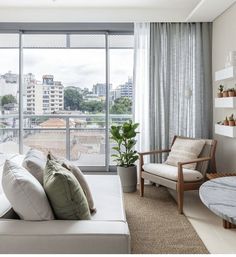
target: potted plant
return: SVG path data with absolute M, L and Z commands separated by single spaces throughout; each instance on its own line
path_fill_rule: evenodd
M 130 121 L 117 126 L 111 126 L 110 132 L 111 134 L 111 138 L 116 142 L 116 146 L 112 147 L 117 153 L 111 156 L 114 157 L 117 164 L 117 171 L 120 177 L 123 190 L 123 192 L 132 192 L 136 191 L 137 183 L 137 168 L 135 163 L 138 158 L 137 151 L 133 149 L 137 141 L 136 142 L 135 138 L 137 134 L 136 130 L 139 125 L 138 123 L 134 123 Z
M 234 97 L 235 95 L 235 90 L 236 89 L 232 88 L 228 90 L 229 97 Z
M 223 92 L 223 97 L 228 97 L 229 95 L 229 93 L 227 89 L 224 89 Z
M 235 123 L 234 116 L 232 113 L 231 117 L 230 115 L 228 121 L 229 119 L 229 126 L 235 126 Z
M 229 122 L 227 116 L 226 117 L 224 121 L 224 124 L 225 126 L 229 126 Z
M 219 98 L 223 97 L 223 93 L 224 87 L 223 85 L 219 85 L 218 90 L 217 97 Z

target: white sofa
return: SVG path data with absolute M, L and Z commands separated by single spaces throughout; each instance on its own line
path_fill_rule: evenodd
M 120 181 L 118 176 L 114 175 L 87 175 L 86 177 L 94 197 L 95 204 L 98 212 L 92 216 L 92 220 L 87 221 L 83 220 L 73 221 L 56 220 L 50 221 L 25 221 L 13 218 L 12 213 L 8 214 L 8 216 L 0 219 L 0 253 L 19 253 L 23 254 L 28 253 L 34 253 L 77 254 L 103 254 L 107 253 L 112 254 L 121 254 L 130 253 L 130 235 L 128 226 L 125 215 L 123 199 Z M 9 202 L 5 197 L 0 185 L 0 213 L 9 206 Z M 24 156 L 16 155 L 11 157 L 12 160 L 18 163 L 22 162 Z M 2 175 L 3 160 L 0 169 L 0 180 Z

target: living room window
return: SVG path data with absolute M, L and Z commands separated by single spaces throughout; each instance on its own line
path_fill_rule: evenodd
M 1 146 L 9 145 L 9 152 L 15 152 L 19 149 L 21 154 L 31 147 L 36 148 L 44 152 L 51 150 L 55 155 L 67 158 L 74 162 L 85 170 L 103 171 L 109 170 L 109 166 L 113 165 L 111 157 L 113 143 L 109 138 L 109 127 L 113 124 L 121 123 L 132 118 L 132 105 L 133 89 L 132 84 L 133 62 L 133 35 L 127 34 L 110 34 L 108 32 L 84 33 L 75 32 L 51 33 L 24 32 L 19 34 L 14 34 L 16 38 L 14 42 L 21 42 L 17 45 L 11 46 L 11 34 L 1 35 L 1 37 L 9 37 L 9 42 L 1 40 L 2 59 L 8 64 L 7 71 L 3 61 L 0 63 L 1 77 L 7 87 L 6 76 L 10 77 L 12 84 L 18 89 L 15 94 L 16 102 L 6 106 L 1 106 L 2 111 L 1 118 Z M 0 90 L 1 96 L 5 94 L 1 86 Z M 14 148 L 8 143 L 14 141 Z M 18 80 L 13 81 L 14 74 Z

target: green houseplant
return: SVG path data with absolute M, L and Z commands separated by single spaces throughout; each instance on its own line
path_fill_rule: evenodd
M 136 123 L 133 123 L 131 120 L 120 125 L 115 126 L 111 126 L 110 132 L 111 134 L 111 138 L 116 142 L 116 146 L 111 148 L 117 153 L 111 155 L 117 163 L 117 171 L 120 177 L 123 190 L 123 192 L 132 192 L 136 191 L 137 181 L 137 168 L 135 164 L 138 158 L 137 150 L 134 150 L 134 147 L 137 142 L 135 138 L 138 132 L 136 130 L 140 124 Z

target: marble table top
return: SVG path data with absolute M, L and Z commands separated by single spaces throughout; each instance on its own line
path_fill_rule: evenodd
M 236 176 L 232 176 L 230 177 L 224 177 L 213 179 L 208 181 L 203 184 L 202 185 L 199 190 L 199 194 L 202 202 L 213 212 L 217 215 L 226 220 L 234 224 L 236 224 Z

